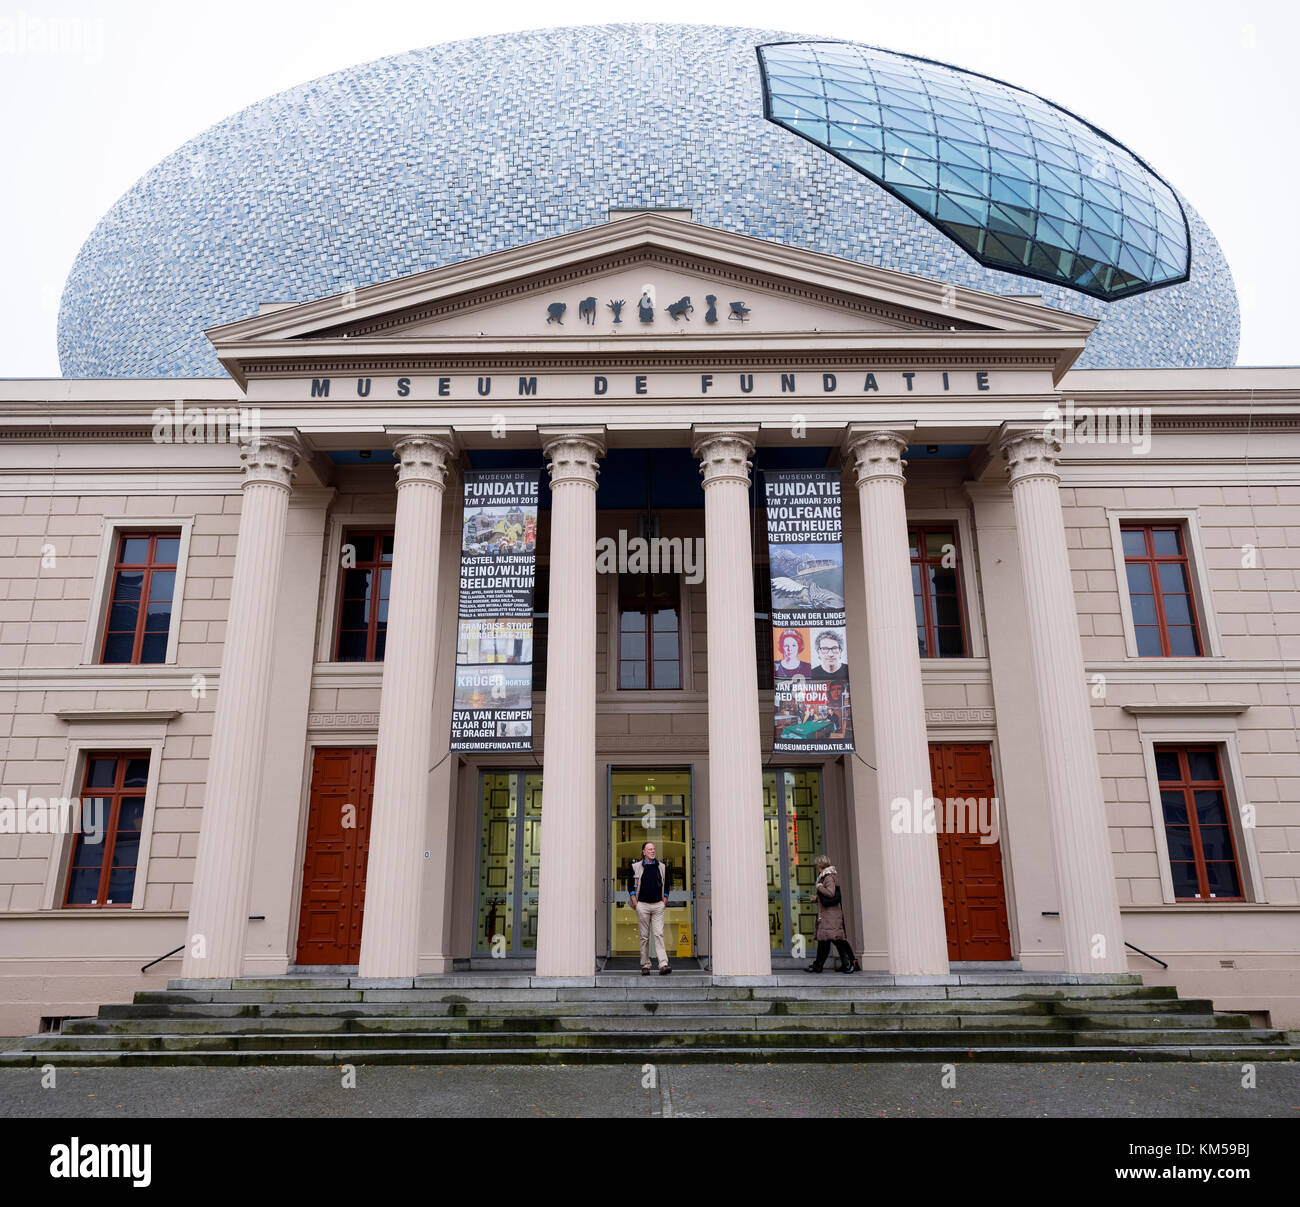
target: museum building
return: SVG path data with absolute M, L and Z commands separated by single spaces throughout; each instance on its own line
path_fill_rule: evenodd
M 167 980 L 342 968 L 379 979 L 502 966 L 583 978 L 639 954 L 627 872 L 647 839 L 671 871 L 665 930 L 671 959 L 727 976 L 763 976 L 806 960 L 813 934 L 813 859 L 826 852 L 841 872 L 850 937 L 865 969 L 926 977 L 962 968 L 1141 975 L 1279 1026 L 1300 1026 L 1300 583 L 1300 370 L 1236 368 L 1237 304 L 1218 243 L 1186 201 L 1132 152 L 1081 119 L 1008 83 L 870 47 L 773 31 L 608 25 L 479 39 L 383 59 L 281 94 L 218 124 L 156 167 L 108 213 L 77 258 L 60 312 L 61 379 L 0 382 L 0 1034 L 24 1034 Z M 532 606 L 507 639 L 466 634 L 470 552 L 527 550 Z M 772 540 L 770 483 L 802 475 L 836 493 L 836 529 L 808 552 Z M 461 667 L 480 661 L 514 669 L 508 719 L 477 745 L 456 739 L 464 715 L 491 702 L 462 694 Z M 538 479 L 536 510 L 475 511 L 468 485 L 507 472 Z M 830 600 L 843 625 L 784 619 Z M 830 681 L 832 708 L 806 705 Z

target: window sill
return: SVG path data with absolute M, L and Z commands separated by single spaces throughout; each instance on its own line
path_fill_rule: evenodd
M 1155 715 L 1207 715 L 1212 716 L 1239 715 L 1249 710 L 1251 705 L 1240 702 L 1215 702 L 1198 701 L 1194 702 L 1174 702 L 1131 704 L 1121 706 L 1124 712 L 1134 716 Z
M 127 906 L 76 906 L 72 907 L 60 906 L 47 909 L 0 912 L 0 919 L 7 921 L 61 918 L 65 919 L 74 918 L 84 920 L 88 918 L 123 917 L 150 919 L 184 919 L 188 917 L 188 911 L 164 911 L 137 909 Z
M 160 662 L 142 663 L 125 662 L 109 663 L 97 662 L 91 663 L 81 662 L 76 669 L 83 673 L 100 672 L 107 675 L 126 672 L 155 673 L 160 671 L 190 669 L 178 667 L 175 657 L 173 656 Z
M 623 709 L 630 711 L 676 711 L 684 704 L 699 704 L 707 707 L 708 696 L 706 692 L 697 692 L 680 689 L 618 689 L 597 694 L 597 705 L 616 711 Z
M 156 709 L 122 709 L 106 708 L 97 710 L 56 710 L 53 714 L 57 719 L 69 723 L 94 723 L 111 721 L 154 722 L 168 722 L 180 716 L 180 710 Z
M 1132 653 L 1126 653 L 1124 663 L 1131 664 L 1170 665 L 1179 666 L 1194 666 L 1206 663 L 1229 661 L 1224 655 L 1205 654 L 1195 656 L 1179 655 L 1143 655 Z
M 1120 913 L 1129 913 L 1244 912 L 1267 912 L 1290 913 L 1300 912 L 1300 903 L 1292 904 L 1271 904 L 1247 901 L 1229 902 L 1191 902 L 1186 902 L 1143 905 L 1120 905 Z

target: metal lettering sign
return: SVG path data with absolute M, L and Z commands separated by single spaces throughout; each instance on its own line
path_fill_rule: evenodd
M 532 750 L 533 601 L 539 470 L 466 471 L 465 473 L 456 668 L 450 749 L 456 750 L 521 751 Z

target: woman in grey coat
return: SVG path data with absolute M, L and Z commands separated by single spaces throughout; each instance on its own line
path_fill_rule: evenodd
M 813 863 L 818 875 L 813 898 L 819 908 L 815 934 L 818 945 L 815 961 L 806 970 L 821 974 L 833 942 L 841 959 L 841 972 L 850 974 L 861 970 L 847 937 L 838 874 L 827 855 L 819 855 Z

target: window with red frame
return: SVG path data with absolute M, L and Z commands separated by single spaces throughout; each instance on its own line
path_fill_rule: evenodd
M 677 689 L 681 687 L 680 605 L 680 585 L 678 576 L 666 574 L 624 574 L 619 576 L 619 689 Z
M 344 543 L 342 576 L 336 633 L 335 661 L 382 661 L 384 657 L 392 567 L 393 535 L 391 531 L 347 532 Z
M 1155 756 L 1174 891 L 1177 900 L 1244 900 L 1225 787 L 1221 773 L 1218 748 L 1211 746 L 1156 747 Z
M 909 527 L 909 540 L 917 638 L 921 657 L 964 657 L 968 653 L 964 629 L 957 535 L 953 527 Z
M 101 658 L 103 664 L 152 664 L 165 662 L 172 615 L 180 532 L 125 532 L 119 536 L 113 569 L 112 586 Z
M 1124 524 L 1121 529 L 1128 588 L 1138 653 L 1143 657 L 1198 656 L 1203 652 L 1182 526 L 1175 523 L 1160 524 Z
M 70 907 L 130 907 L 133 897 L 149 768 L 148 753 L 94 753 L 87 756 L 81 792 L 81 821 L 72 852 L 64 903 Z

